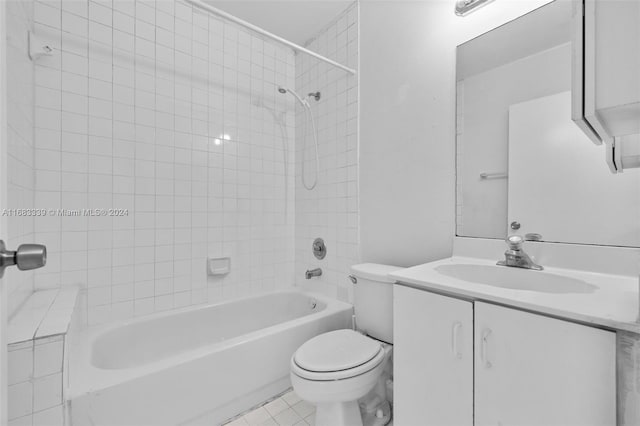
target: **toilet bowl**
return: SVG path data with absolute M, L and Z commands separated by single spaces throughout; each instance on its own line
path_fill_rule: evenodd
M 391 352 L 391 345 L 387 345 L 352 330 L 339 330 L 318 335 L 301 346 L 291 359 L 291 379 L 292 385 L 299 397 L 316 405 L 316 426 L 336 426 L 340 425 L 361 426 L 362 422 L 358 401 L 373 389 L 382 373 Z
M 363 423 L 358 401 L 375 388 L 391 357 L 393 334 L 392 320 L 393 316 L 392 308 L 393 282 L 386 275 L 401 268 L 386 265 L 370 264 L 353 265 L 351 280 L 354 284 L 354 301 L 355 321 L 358 331 L 348 329 L 333 331 L 319 335 L 302 344 L 292 356 L 290 378 L 295 392 L 303 399 L 316 405 L 315 426 L 362 426 Z

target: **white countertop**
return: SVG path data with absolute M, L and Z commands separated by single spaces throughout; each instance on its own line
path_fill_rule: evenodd
M 639 303 L 639 293 L 638 277 L 588 272 L 577 270 L 546 267 L 544 271 L 532 271 L 522 270 L 526 273 L 539 274 L 549 273 L 581 280 L 596 287 L 590 293 L 548 293 L 520 289 L 516 290 L 467 281 L 442 274 L 435 269 L 439 266 L 449 264 L 488 265 L 494 266 L 496 261 L 467 257 L 455 256 L 449 258 L 393 272 L 389 276 L 399 282 L 409 284 L 416 287 L 480 301 L 492 302 L 539 313 L 609 328 L 640 333 L 640 323 L 638 323 Z

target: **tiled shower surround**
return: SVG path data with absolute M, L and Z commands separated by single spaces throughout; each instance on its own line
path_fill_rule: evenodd
M 296 55 L 296 91 L 300 94 L 321 91 L 321 98 L 319 102 L 309 98 L 318 127 L 320 166 L 317 188 L 309 192 L 305 189 L 300 178 L 304 158 L 307 183 L 312 183 L 315 166 L 311 124 L 307 125 L 306 155 L 303 155 L 302 131 L 296 132 L 296 282 L 299 286 L 324 293 L 342 300 L 352 300 L 351 283 L 348 278 L 350 265 L 358 263 L 358 92 L 357 77 L 305 55 Z M 358 7 L 355 3 L 306 44 L 309 49 L 354 69 L 358 68 Z M 313 256 L 311 248 L 315 237 L 323 237 L 327 247 L 327 255 L 322 261 Z M 323 273 L 322 277 L 305 280 L 304 270 L 322 267 Z M 297 106 L 296 129 L 303 130 L 305 117 L 301 107 Z
M 7 132 L 8 136 L 7 151 L 8 182 L 7 189 L 7 209 L 28 209 L 33 207 L 35 182 L 34 172 L 34 71 L 32 63 L 27 55 L 28 47 L 28 32 L 33 29 L 33 12 L 34 2 L 30 0 L 10 0 L 6 3 L 7 11 L 7 61 L 10 65 L 7 69 Z M 7 287 L 9 316 L 12 316 L 34 289 L 34 271 L 20 271 L 15 268 L 10 268 L 6 271 L 5 280 Z M 7 215 L 7 232 L 3 236 L 8 249 L 15 251 L 20 244 L 34 242 L 34 218 L 27 216 Z
M 55 47 L 55 54 L 35 62 L 35 130 L 36 207 L 47 209 L 66 209 L 63 216 L 49 216 L 35 220 L 35 240 L 49 246 L 48 266 L 36 272 L 36 289 L 77 285 L 88 288 L 86 304 L 89 323 L 98 323 L 290 286 L 293 282 L 294 206 L 294 99 L 278 94 L 277 85 L 294 86 L 294 53 L 289 49 L 264 40 L 240 28 L 199 11 L 181 1 L 163 0 L 35 1 L 35 32 Z M 231 256 L 231 273 L 221 277 L 206 277 L 206 257 Z M 72 209 L 116 209 L 117 216 L 72 216 Z

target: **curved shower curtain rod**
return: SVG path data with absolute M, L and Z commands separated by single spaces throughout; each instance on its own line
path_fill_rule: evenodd
M 251 30 L 285 45 L 286 45 L 299 52 L 307 54 L 320 60 L 343 70 L 352 75 L 356 74 L 355 70 L 330 59 L 276 35 L 226 12 L 207 4 L 200 0 L 184 0 L 193 6 L 226 19 Z

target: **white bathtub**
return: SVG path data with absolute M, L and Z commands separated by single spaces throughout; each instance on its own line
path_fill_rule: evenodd
M 69 363 L 69 385 L 67 395 L 70 423 L 75 426 L 94 425 L 143 425 L 216 424 L 290 387 L 289 360 L 294 351 L 304 342 L 315 335 L 331 330 L 351 327 L 352 305 L 317 295 L 295 291 L 286 291 L 267 294 L 213 305 L 168 312 L 105 327 L 89 329 L 71 336 Z

